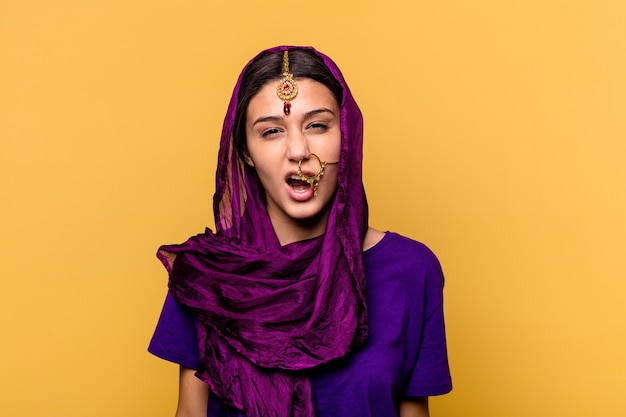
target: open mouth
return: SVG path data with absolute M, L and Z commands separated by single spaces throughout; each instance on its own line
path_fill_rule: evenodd
M 304 191 L 308 190 L 311 186 L 309 182 L 302 180 L 299 176 L 295 175 L 291 175 L 286 181 L 289 186 L 296 191 Z

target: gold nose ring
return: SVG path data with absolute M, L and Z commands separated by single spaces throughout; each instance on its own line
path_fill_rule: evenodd
M 318 155 L 311 153 L 310 155 L 316 158 L 320 166 L 318 173 L 312 176 L 307 175 L 302 172 L 302 163 L 303 159 L 299 160 L 298 165 L 298 169 L 297 174 L 302 180 L 307 182 L 313 187 L 314 195 L 315 196 L 317 195 L 317 191 L 320 179 L 324 174 L 325 169 L 326 165 L 331 164 L 338 164 L 338 162 L 330 162 L 322 161 Z

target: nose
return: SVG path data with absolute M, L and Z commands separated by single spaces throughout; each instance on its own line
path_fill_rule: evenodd
M 308 145 L 308 140 L 305 134 L 298 130 L 288 133 L 286 155 L 289 160 L 296 162 L 303 160 L 309 159 L 311 154 Z

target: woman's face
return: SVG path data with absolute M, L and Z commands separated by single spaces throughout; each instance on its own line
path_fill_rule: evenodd
M 340 154 L 340 108 L 334 96 L 326 86 L 314 80 L 304 78 L 296 80 L 299 90 L 298 95 L 291 103 L 290 115 L 284 115 L 282 101 L 277 97 L 276 88 L 278 81 L 270 81 L 252 98 L 247 109 L 246 126 L 247 149 L 246 162 L 255 169 L 266 192 L 268 213 L 280 241 L 284 244 L 320 235 L 325 231 L 331 201 L 337 188 L 337 164 L 328 164 L 318 184 L 316 196 L 312 186 L 297 175 L 299 160 L 304 174 L 313 177 L 320 169 L 319 161 L 310 153 L 316 154 L 322 161 L 337 162 Z

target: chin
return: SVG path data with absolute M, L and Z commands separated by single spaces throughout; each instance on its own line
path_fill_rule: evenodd
M 325 207 L 322 207 L 317 204 L 307 207 L 298 207 L 285 213 L 290 217 L 298 221 L 308 222 L 312 222 L 316 223 L 323 219 L 327 219 L 328 211 Z
M 304 227 L 318 226 L 322 222 L 326 223 L 330 209 L 330 205 L 327 200 L 313 200 L 302 203 L 289 202 L 281 207 L 277 205 L 274 207 L 276 214 L 281 213 L 280 217 L 284 216 L 284 218 L 290 222 L 297 223 Z M 316 196 L 315 199 L 316 199 L 321 196 Z M 270 219 L 272 216 L 270 213 Z

